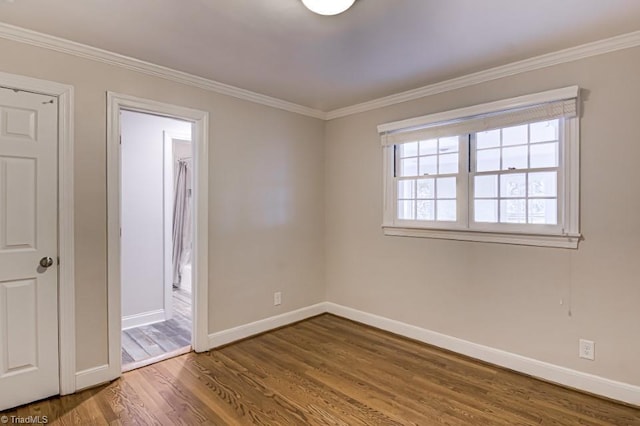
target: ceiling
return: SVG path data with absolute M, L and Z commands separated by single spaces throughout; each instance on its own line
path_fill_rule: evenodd
M 340 108 L 515 61 L 640 29 L 640 0 L 359 0 L 344 14 L 332 17 L 319 16 L 308 11 L 298 0 L 0 0 L 0 21 L 100 48 L 324 111 Z

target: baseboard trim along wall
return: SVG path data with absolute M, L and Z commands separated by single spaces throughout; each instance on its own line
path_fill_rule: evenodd
M 630 404 L 640 406 L 640 387 L 563 367 L 464 340 L 380 316 L 332 303 L 326 302 L 326 312 L 348 319 L 448 350 L 544 380 Z
M 255 335 L 273 330 L 324 313 L 329 313 L 399 335 L 461 354 L 518 372 L 572 388 L 640 407 L 640 387 L 563 367 L 468 341 L 377 315 L 329 302 L 324 302 L 214 333 L 209 335 L 209 348 L 214 349 Z M 80 390 L 112 380 L 107 364 L 76 373 L 76 389 Z
M 210 349 L 218 347 L 259 334 L 284 326 L 315 316 L 326 313 L 326 302 L 313 305 L 257 321 L 218 332 L 209 335 L 209 345 Z
M 405 323 L 330 302 L 325 302 L 208 335 L 211 349 L 218 347 L 303 320 L 324 313 L 329 313 L 399 335 L 461 354 L 518 372 L 572 388 L 630 404 L 640 406 L 640 387 L 563 367 L 468 341 Z
M 113 380 L 113 378 L 110 374 L 109 365 L 105 364 L 100 366 L 91 368 L 77 372 L 75 376 L 76 388 L 76 392 L 88 388 Z
M 131 328 L 138 327 L 164 321 L 167 320 L 165 311 L 164 309 L 156 310 L 133 315 L 127 316 L 122 316 L 122 330 L 126 330 Z

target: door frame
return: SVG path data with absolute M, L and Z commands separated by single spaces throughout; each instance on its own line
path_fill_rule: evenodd
M 18 75 L 0 72 L 0 85 L 14 89 L 37 93 L 54 97 L 58 99 L 58 199 L 58 255 L 59 261 L 57 282 L 58 286 L 59 378 L 61 395 L 74 393 L 76 389 L 76 349 L 74 247 L 74 103 L 74 87 L 70 85 Z
M 193 249 L 193 321 L 192 344 L 195 351 L 202 352 L 209 349 L 208 340 L 208 124 L 209 116 L 208 112 L 113 92 L 107 92 L 107 239 L 108 325 L 108 373 L 110 380 L 121 376 L 121 277 L 120 262 L 121 258 L 120 235 L 121 176 L 120 143 L 120 111 L 125 110 L 146 113 L 193 122 L 193 132 L 192 136 L 194 172 L 193 193 L 194 232 Z

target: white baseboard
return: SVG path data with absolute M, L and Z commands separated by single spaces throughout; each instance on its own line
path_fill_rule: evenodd
M 326 303 L 320 303 L 313 305 L 250 323 L 218 332 L 209 335 L 209 348 L 212 349 L 221 346 L 287 325 L 327 312 Z
M 138 314 L 127 316 L 122 316 L 122 330 L 126 330 L 132 328 L 138 327 L 168 320 L 164 309 L 161 309 L 153 311 L 145 312 Z
M 88 388 L 114 380 L 108 364 L 105 364 L 100 366 L 80 371 L 75 373 L 76 388 L 76 392 Z
M 574 370 L 457 338 L 377 315 L 329 302 L 324 302 L 307 307 L 211 334 L 208 336 L 210 349 L 218 347 L 309 318 L 324 313 L 329 313 L 409 338 L 442 348 L 515 371 L 562 385 L 640 407 L 640 386 L 633 385 Z M 108 364 L 76 373 L 76 388 L 79 390 L 113 380 Z
M 460 339 L 380 316 L 368 313 L 333 303 L 327 302 L 326 307 L 329 313 L 429 344 L 538 378 L 633 405 L 640 406 L 640 387 L 563 367 Z

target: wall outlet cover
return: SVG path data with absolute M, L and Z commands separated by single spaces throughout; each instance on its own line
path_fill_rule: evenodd
M 579 357 L 584 359 L 593 360 L 595 359 L 595 343 L 592 341 L 583 339 L 579 339 Z

